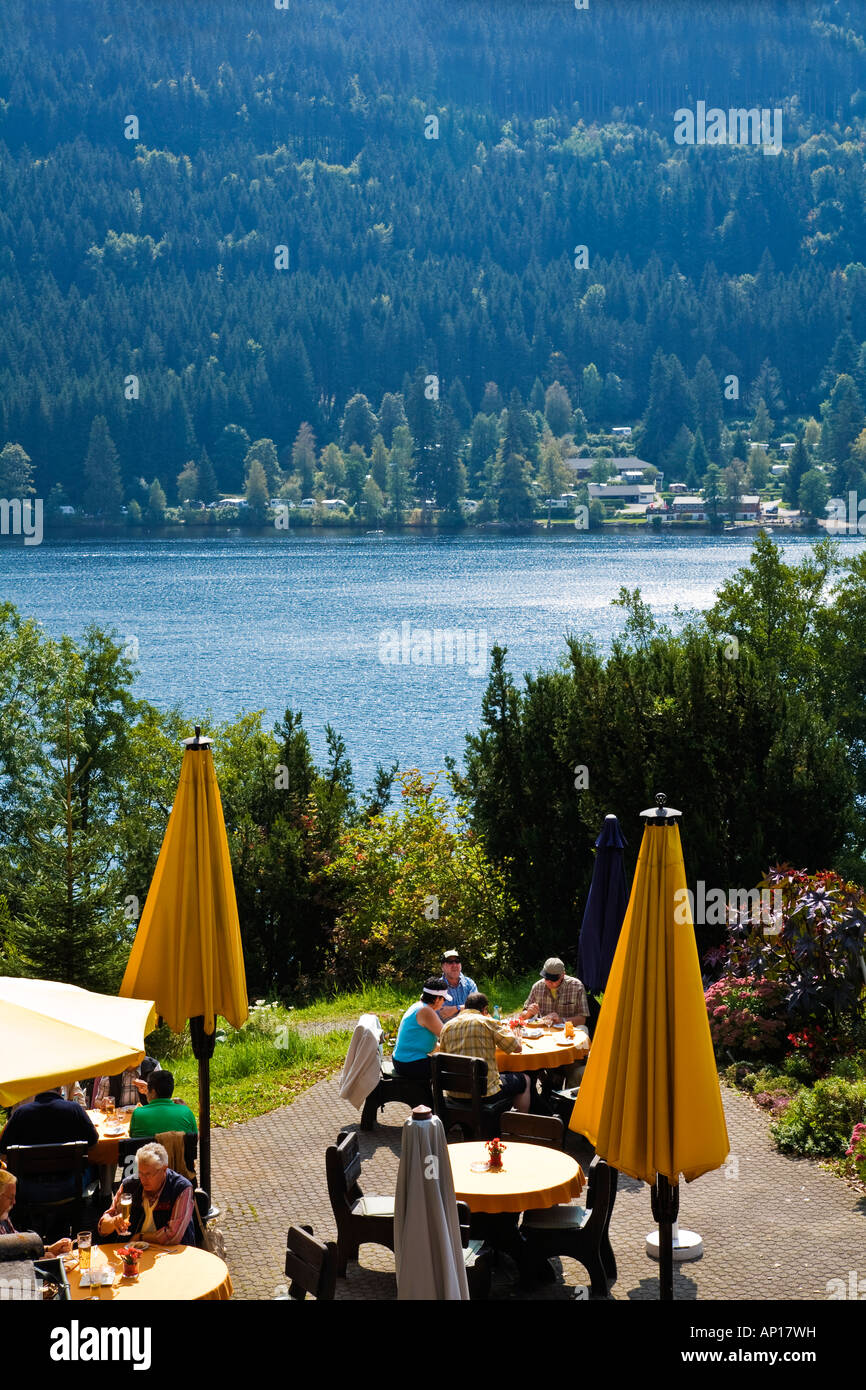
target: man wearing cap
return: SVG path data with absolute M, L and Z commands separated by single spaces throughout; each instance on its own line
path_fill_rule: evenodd
M 547 1017 L 554 1023 L 572 1022 L 576 1027 L 584 1025 L 589 1011 L 586 993 L 582 983 L 578 978 L 566 975 L 564 962 L 558 958 L 548 958 L 544 964 L 541 978 L 532 988 L 524 1007 L 524 1014 L 530 1016 Z M 584 1069 L 584 1062 L 578 1061 L 560 1071 L 544 1070 L 540 1075 L 543 1097 L 556 1085 L 571 1087 L 578 1085 Z
M 469 995 L 478 991 L 474 981 L 462 973 L 462 964 L 460 952 L 454 949 L 443 952 L 441 959 L 442 973 L 447 982 L 451 1002 L 441 1010 L 440 1017 L 443 1022 L 455 1017 L 463 1008 Z
M 564 963 L 558 958 L 548 958 L 544 964 L 541 978 L 532 988 L 523 1010 L 524 1014 L 531 1016 L 549 1017 L 555 1023 L 571 1022 L 576 1026 L 584 1025 L 588 1012 L 588 1003 L 583 984 L 579 979 L 566 975 Z

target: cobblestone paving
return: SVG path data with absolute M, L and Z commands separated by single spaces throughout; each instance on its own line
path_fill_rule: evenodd
M 851 1270 L 866 1277 L 866 1199 L 812 1162 L 779 1155 L 770 1141 L 767 1118 L 741 1093 L 722 1087 L 732 1155 L 727 1167 L 681 1188 L 680 1226 L 699 1232 L 704 1242 L 703 1258 L 675 1268 L 675 1299 L 826 1300 L 829 1280 L 841 1279 L 847 1287 Z M 338 1097 L 336 1077 L 313 1086 L 288 1107 L 213 1133 L 213 1180 L 236 1298 L 269 1300 L 284 1281 L 283 1266 L 286 1230 L 291 1223 L 308 1222 L 320 1237 L 333 1240 L 336 1233 L 325 1184 L 324 1151 L 341 1127 L 358 1127 L 359 1112 Z M 619 1272 L 612 1299 L 657 1300 L 657 1265 L 645 1253 L 645 1236 L 653 1227 L 648 1186 L 621 1176 L 610 1232 Z M 403 1105 L 388 1105 L 374 1134 L 360 1134 L 364 1191 L 394 1194 L 402 1125 L 409 1112 Z M 359 1264 L 349 1263 L 348 1278 L 338 1281 L 337 1299 L 396 1299 L 393 1255 L 382 1247 L 362 1245 Z M 529 1294 L 516 1289 L 516 1268 L 503 1256 L 494 1275 L 493 1299 L 567 1299 L 589 1280 L 582 1266 L 567 1259 L 557 1263 L 558 1280 Z M 566 1144 L 586 1169 L 593 1153 L 579 1136 L 569 1136 Z

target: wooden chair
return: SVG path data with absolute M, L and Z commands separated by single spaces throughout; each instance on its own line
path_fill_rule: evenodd
M 482 1239 L 471 1237 L 471 1211 L 465 1202 L 457 1201 L 457 1208 L 469 1291 L 471 1300 L 487 1300 L 490 1294 L 494 1253 L 490 1246 Z
M 398 1075 L 394 1070 L 393 1059 L 383 1058 L 380 1065 L 380 1081 L 364 1102 L 360 1125 L 363 1131 L 375 1130 L 376 1114 L 386 1103 L 397 1102 L 407 1105 L 410 1109 L 420 1105 L 432 1106 L 432 1095 L 430 1082 L 422 1078 L 411 1078 Z
M 361 1165 L 357 1133 L 345 1133 L 340 1143 L 327 1147 L 325 1159 L 328 1192 L 337 1227 L 337 1273 L 344 1278 L 349 1258 L 357 1260 L 360 1244 L 367 1242 L 379 1244 L 394 1251 L 394 1197 L 365 1195 L 359 1185 Z
M 314 1237 L 312 1227 L 308 1225 L 294 1226 L 288 1228 L 285 1267 L 285 1274 L 290 1280 L 288 1296 L 291 1300 L 304 1301 L 308 1294 L 318 1300 L 333 1300 L 335 1296 L 338 1256 L 337 1247 L 334 1242 L 322 1242 Z
M 159 1142 L 152 1136 L 140 1136 L 133 1138 L 125 1137 L 118 1141 L 118 1163 L 121 1173 L 121 1180 L 133 1176 L 133 1166 L 131 1160 L 141 1147 L 148 1143 Z M 187 1168 L 195 1177 L 194 1187 L 198 1183 L 195 1166 L 198 1154 L 198 1133 L 183 1133 L 184 1161 Z M 115 1190 L 119 1183 L 115 1181 Z
M 35 1215 L 48 1219 L 34 1222 L 39 1228 L 52 1227 L 62 1215 L 64 1227 L 71 1223 L 73 1230 L 81 1226 L 83 1205 L 95 1195 L 99 1184 L 92 1182 L 85 1186 L 88 1146 L 86 1139 L 72 1142 L 37 1145 L 11 1145 L 6 1154 L 9 1169 L 18 1179 L 16 1214 L 25 1213 L 28 1224 Z M 66 1188 L 66 1195 L 47 1197 L 40 1194 L 40 1186 L 48 1193 L 54 1188 Z M 50 1184 L 38 1181 L 52 1177 L 57 1181 Z M 28 1183 L 30 1177 L 38 1180 Z
M 510 1096 L 489 1101 L 485 1100 L 488 1066 L 483 1059 L 440 1053 L 432 1055 L 431 1062 L 434 1112 L 439 1116 L 447 1132 L 453 1126 L 458 1125 L 474 1139 L 479 1140 L 499 1134 L 500 1115 L 512 1105 Z M 467 1094 L 465 1099 L 446 1095 L 446 1090 Z
M 521 1112 L 511 1109 L 502 1114 L 500 1125 L 500 1133 L 503 1140 L 510 1136 L 522 1142 L 557 1148 L 563 1148 L 563 1124 L 561 1119 L 555 1116 L 546 1116 Z
M 521 1230 L 530 1260 L 545 1260 L 555 1256 L 567 1256 L 583 1264 L 589 1274 L 593 1297 L 606 1297 L 610 1288 L 617 1278 L 616 1262 L 609 1238 L 609 1227 L 616 1194 L 618 1172 L 596 1155 L 590 1166 L 585 1207 L 566 1205 L 524 1212 Z

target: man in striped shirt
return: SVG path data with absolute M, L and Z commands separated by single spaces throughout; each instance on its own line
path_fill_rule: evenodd
M 487 996 L 477 991 L 467 996 L 462 1012 L 444 1024 L 439 1039 L 439 1049 L 441 1053 L 480 1058 L 487 1062 L 487 1085 L 485 1101 L 492 1101 L 506 1096 L 510 1097 L 513 1107 L 525 1113 L 529 1110 L 530 1097 L 529 1078 L 523 1073 L 508 1072 L 500 1074 L 496 1059 L 496 1049 L 508 1053 L 516 1053 L 522 1050 L 520 1041 L 506 1028 L 489 1016 Z M 458 1099 L 465 1099 L 465 1093 L 446 1092 Z

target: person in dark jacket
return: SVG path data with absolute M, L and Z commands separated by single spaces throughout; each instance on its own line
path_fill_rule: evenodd
M 168 1153 L 162 1144 L 151 1143 L 143 1146 L 137 1151 L 139 1177 L 124 1180 L 114 1197 L 112 1204 L 99 1220 L 100 1235 L 141 1236 L 150 1243 L 168 1245 L 181 1244 L 196 1245 L 193 1208 L 194 1194 L 192 1184 L 168 1166 Z M 124 1192 L 132 1198 L 128 1220 L 123 1211 L 122 1199 Z
M 97 1143 L 99 1136 L 85 1109 L 75 1102 L 64 1099 L 59 1089 L 38 1093 L 32 1101 L 16 1106 L 0 1136 L 0 1153 L 6 1153 L 10 1147 L 55 1144 L 85 1140 L 89 1147 Z M 68 1175 L 55 1173 L 22 1175 L 19 1185 L 21 1202 L 59 1202 L 74 1194 L 78 1179 L 71 1171 Z M 91 1169 L 87 1167 L 84 1173 L 84 1187 L 93 1179 Z

